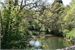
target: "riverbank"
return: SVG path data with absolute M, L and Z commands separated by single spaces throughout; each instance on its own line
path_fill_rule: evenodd
M 75 50 L 75 45 L 73 46 L 72 46 L 60 49 L 55 49 L 58 50 Z

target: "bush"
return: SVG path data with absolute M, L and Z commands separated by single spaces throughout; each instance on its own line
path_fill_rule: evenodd
M 71 39 L 75 37 L 75 28 L 73 29 L 67 33 L 66 34 L 66 38 L 70 38 Z

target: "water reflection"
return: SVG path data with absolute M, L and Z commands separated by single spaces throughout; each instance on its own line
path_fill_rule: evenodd
M 67 47 L 74 45 L 69 41 L 66 41 L 64 38 L 58 37 L 47 37 L 49 38 L 44 38 L 42 41 L 42 43 L 48 46 L 48 49 L 58 49 L 61 48 L 59 49 Z

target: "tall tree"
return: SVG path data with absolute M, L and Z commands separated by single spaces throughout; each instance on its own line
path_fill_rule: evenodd
M 60 35 L 62 34 L 58 33 L 62 31 L 62 26 L 61 25 L 62 21 L 62 17 L 63 11 L 64 9 L 62 0 L 54 0 L 53 4 L 49 7 L 49 5 L 47 9 L 45 9 L 43 15 L 44 13 L 43 22 L 45 27 L 46 25 L 47 30 L 49 30 L 50 30 L 52 34 Z M 49 31 L 47 31 L 47 32 L 48 32 Z
M 66 7 L 65 11 L 64 11 L 66 15 L 64 16 L 63 20 L 65 24 L 64 24 L 67 30 L 68 29 L 70 32 L 74 27 L 75 29 L 75 23 L 74 25 L 75 21 L 75 14 L 74 16 L 75 12 L 75 1 L 73 0 L 72 1 L 71 5 Z
M 58 33 L 60 32 L 62 28 L 61 23 L 61 16 L 63 12 L 63 4 L 62 0 L 55 0 L 53 4 L 52 3 L 51 12 L 53 13 L 52 17 L 51 17 L 53 21 L 51 23 L 53 24 L 51 25 L 52 29 L 51 27 L 52 33 L 60 35 L 62 35 Z

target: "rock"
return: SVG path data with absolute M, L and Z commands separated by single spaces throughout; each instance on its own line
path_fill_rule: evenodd
M 42 45 L 40 41 L 36 40 L 31 40 L 29 43 L 32 47 L 37 48 L 41 48 Z
M 32 41 L 29 41 L 29 44 L 32 46 L 34 46 L 35 41 L 34 40 L 30 40 Z
M 58 50 L 75 50 L 75 45 L 73 46 L 60 49 L 55 49 Z
M 35 40 L 34 47 L 38 48 L 42 46 L 41 43 L 40 41 L 39 43 L 38 39 L 36 42 Z

